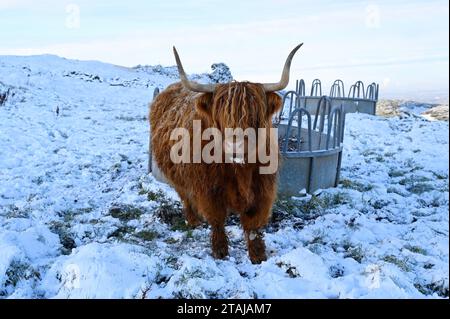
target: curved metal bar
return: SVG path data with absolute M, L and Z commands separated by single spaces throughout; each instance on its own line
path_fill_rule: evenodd
M 361 94 L 363 99 L 366 99 L 365 92 L 364 83 L 361 81 L 357 81 L 356 83 L 351 86 L 349 92 L 348 97 L 351 98 L 349 97 L 356 98 L 354 97 L 361 98 Z
M 340 135 L 340 142 L 342 145 L 343 141 L 345 132 L 345 119 L 346 113 L 344 111 L 344 107 L 342 103 L 340 106 L 341 112 Z
M 312 83 L 310 96 L 322 96 L 322 90 L 321 81 L 318 79 L 314 79 Z
M 304 114 L 306 115 L 308 124 L 308 148 L 309 152 L 312 152 L 312 140 L 311 119 L 311 115 L 306 109 L 302 108 L 296 108 L 292 113 L 289 119 L 282 147 L 282 153 L 288 153 L 287 149 L 290 133 L 295 116 L 298 112 L 298 131 L 297 140 L 298 138 L 297 147 L 297 152 L 301 152 L 301 145 L 300 141 L 301 137 L 301 130 L 303 115 Z
M 377 84 L 373 82 L 367 87 L 366 92 L 366 99 L 373 100 L 373 101 L 377 101 L 378 99 L 378 86 Z
M 329 142 L 331 135 L 331 131 L 333 130 L 333 148 L 337 147 L 336 146 L 336 140 L 341 138 L 338 135 L 337 137 L 341 122 L 341 116 L 342 112 L 341 107 L 334 107 L 331 111 L 328 117 L 327 130 L 326 150 L 330 149 L 329 148 Z M 334 124 L 334 128 L 333 129 L 333 124 Z
M 339 145 L 338 135 L 339 127 L 338 117 L 338 113 L 340 118 L 340 113 L 341 112 L 336 112 L 334 115 L 334 120 L 333 137 L 333 148 L 336 148 L 336 140 L 338 141 L 337 144 Z
M 311 115 L 306 109 L 302 108 L 299 110 L 307 116 L 308 130 L 308 148 L 309 152 L 312 152 L 312 138 L 311 121 Z M 303 118 L 303 114 L 300 119 L 302 120 Z M 300 139 L 300 136 L 299 137 Z M 300 148 L 299 149 L 300 151 Z
M 316 157 L 320 157 L 335 154 L 343 150 L 343 146 L 342 145 L 338 148 L 327 150 L 317 150 L 309 152 L 310 151 L 304 152 L 290 152 L 282 153 L 282 156 L 288 158 L 303 158 Z
M 345 92 L 343 80 L 338 79 L 336 80 L 335 80 L 330 90 L 330 96 L 333 97 L 343 97 L 345 96 Z
M 305 83 L 303 79 L 299 80 L 297 80 L 296 85 L 296 91 L 299 97 L 300 96 L 306 96 L 305 89 Z
M 289 95 L 291 95 L 290 100 L 289 106 L 289 110 L 288 117 L 290 117 L 290 113 L 291 115 L 293 105 L 298 103 L 298 97 L 297 92 L 293 91 L 288 91 L 283 95 L 282 106 L 282 107 L 279 113 L 278 119 L 278 123 L 280 123 L 284 114 L 284 112 L 286 100 L 287 99 Z M 295 95 L 295 100 L 294 98 Z
M 292 123 L 294 119 L 295 114 L 300 112 L 300 109 L 294 109 L 294 110 L 290 116 L 289 119 L 288 124 L 285 135 L 283 145 L 282 151 L 283 153 L 287 153 L 287 150 L 288 142 L 290 134 L 290 130 L 292 126 Z
M 317 122 L 319 118 L 320 117 L 319 130 L 319 131 L 323 132 L 325 117 L 325 113 L 329 114 L 331 110 L 331 100 L 328 96 L 324 95 L 319 99 L 318 104 L 316 110 L 313 128 L 315 131 L 317 127 Z M 322 115 L 320 116 L 320 111 L 322 110 Z M 322 109 L 322 105 L 324 106 L 323 109 Z M 328 113 L 327 111 L 328 108 Z

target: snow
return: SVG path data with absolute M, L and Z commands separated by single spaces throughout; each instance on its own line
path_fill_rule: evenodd
M 53 56 L 12 57 L 3 55 L 0 59 L 0 90 L 14 92 L 0 108 L 0 297 L 7 298 L 370 298 L 448 298 L 449 276 L 448 197 L 448 122 L 427 120 L 421 116 L 424 104 L 409 105 L 412 114 L 387 118 L 362 114 L 347 115 L 340 187 L 324 190 L 316 196 L 295 197 L 274 206 L 274 219 L 266 230 L 268 260 L 260 265 L 250 264 L 239 223 L 231 218 L 226 228 L 230 244 L 230 256 L 224 260 L 214 260 L 211 256 L 208 226 L 188 230 L 163 216 L 177 207 L 178 196 L 174 190 L 146 173 L 148 138 L 147 111 L 155 87 L 163 88 L 178 80 L 175 67 L 142 66 L 131 69 L 93 61 L 85 62 L 69 60 Z M 211 81 L 210 75 L 193 75 L 196 80 Z

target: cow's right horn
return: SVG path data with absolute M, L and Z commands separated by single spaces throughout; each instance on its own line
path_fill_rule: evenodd
M 264 90 L 267 92 L 271 92 L 283 90 L 288 85 L 289 81 L 289 77 L 291 62 L 293 58 L 293 57 L 297 51 L 303 44 L 304 43 L 301 43 L 292 50 L 288 56 L 285 63 L 282 74 L 281 80 L 277 83 L 267 83 L 263 84 Z
M 215 85 L 213 84 L 202 84 L 192 81 L 188 79 L 184 70 L 180 59 L 177 51 L 175 47 L 173 47 L 173 49 L 179 73 L 180 78 L 183 85 L 186 89 L 196 92 L 212 93 L 215 89 Z

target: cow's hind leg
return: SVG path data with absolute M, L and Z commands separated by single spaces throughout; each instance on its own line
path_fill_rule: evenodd
M 189 226 L 194 227 L 196 227 L 202 224 L 202 220 L 201 219 L 197 214 L 194 209 L 191 203 L 184 203 L 183 212 L 187 222 Z
M 179 190 L 178 193 L 183 203 L 183 213 L 187 222 L 187 224 L 191 227 L 196 227 L 200 225 L 203 221 L 202 220 L 195 210 L 193 203 L 191 201 L 187 195 L 180 191 Z
M 212 196 L 206 197 L 206 196 L 198 201 L 198 209 L 207 220 L 211 227 L 211 239 L 212 251 L 214 258 L 221 259 L 225 258 L 228 254 L 228 240 L 227 236 L 225 232 L 225 223 L 227 215 L 227 212 L 224 205 L 220 200 L 220 196 Z

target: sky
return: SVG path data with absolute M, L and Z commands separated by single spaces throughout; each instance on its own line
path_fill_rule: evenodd
M 171 46 L 176 45 L 187 73 L 208 72 L 212 63 L 223 62 L 229 66 L 235 79 L 259 82 L 274 82 L 279 80 L 284 62 L 290 50 L 299 43 L 304 43 L 292 62 L 290 88 L 295 87 L 295 79 L 305 78 L 307 89 L 314 78 L 322 79 L 323 88 L 327 93 L 334 79 L 344 79 L 347 91 L 352 83 L 361 80 L 368 84 L 375 82 L 380 84 L 380 97 L 439 101 L 448 100 L 449 72 L 449 1 L 431 0 L 386 0 L 372 1 L 350 0 L 335 1 L 269 0 L 224 1 L 210 0 L 151 0 L 96 0 L 0 0 L 0 55 L 21 55 L 54 54 L 71 59 L 96 60 L 126 66 L 149 64 L 175 65 Z

